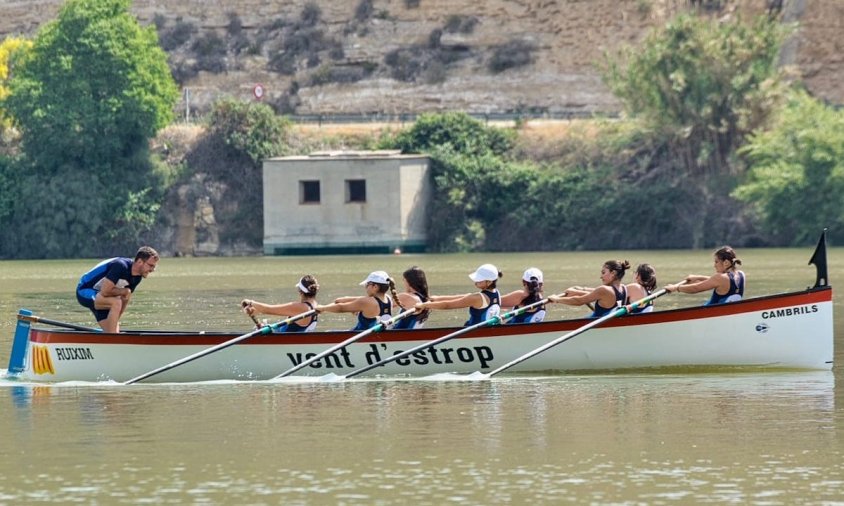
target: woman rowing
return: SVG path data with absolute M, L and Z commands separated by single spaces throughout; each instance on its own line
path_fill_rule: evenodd
M 398 294 L 398 300 L 402 308 L 413 308 L 419 303 L 428 301 L 430 297 L 425 272 L 417 266 L 413 266 L 403 272 L 402 276 L 405 284 L 405 291 Z M 412 314 L 396 322 L 392 328 L 395 329 L 410 329 L 421 328 L 428 317 L 430 312 L 427 309 L 420 312 Z
M 433 309 L 453 309 L 468 308 L 470 317 L 464 326 L 469 326 L 477 324 L 499 315 L 501 306 L 500 295 L 496 287 L 497 280 L 503 275 L 493 264 L 484 264 L 468 276 L 479 290 L 479 292 L 460 295 L 436 296 L 431 296 L 429 301 L 416 304 L 416 309 L 426 310 Z
M 537 268 L 531 267 L 524 272 L 522 279 L 522 288 L 501 297 L 501 306 L 516 309 L 534 304 L 543 299 L 543 272 Z M 541 304 L 536 306 L 525 312 L 515 316 L 507 322 L 509 323 L 534 323 L 543 321 L 546 314 L 545 304 Z
M 291 317 L 314 309 L 317 304 L 316 298 L 319 288 L 316 278 L 310 275 L 304 275 L 295 286 L 299 294 L 299 301 L 272 305 L 245 298 L 241 304 L 247 314 L 252 317 L 257 314 L 266 314 Z M 311 332 L 317 327 L 318 314 L 312 315 L 278 327 L 275 332 Z
M 713 255 L 715 274 L 709 276 L 689 274 L 685 279 L 685 284 L 669 284 L 665 288 L 668 292 L 697 293 L 712 289 L 712 294 L 706 305 L 713 305 L 738 301 L 743 298 L 746 278 L 744 273 L 736 268 L 742 263 L 732 248 L 727 245 L 715 251 Z
M 567 289 L 562 296 L 549 296 L 549 302 L 559 303 L 576 306 L 594 303 L 595 307 L 590 317 L 596 318 L 604 316 L 625 304 L 627 300 L 627 288 L 622 282 L 623 276 L 630 267 L 629 261 L 609 260 L 603 264 L 600 277 L 602 285 L 595 288 L 588 289 L 581 287 L 572 287 Z
M 654 309 L 654 303 L 653 299 L 644 305 L 634 309 L 628 306 L 632 303 L 651 295 L 657 284 L 655 271 L 651 265 L 645 263 L 637 266 L 634 282 L 626 285 L 627 291 L 627 299 L 625 303 L 628 307 L 628 313 L 634 314 L 652 312 Z
M 315 309 L 319 312 L 346 313 L 357 313 L 357 325 L 350 330 L 355 331 L 361 331 L 369 329 L 382 321 L 390 319 L 392 308 L 393 300 L 398 300 L 395 290 L 395 283 L 385 271 L 374 271 L 368 275 L 366 279 L 359 284 L 365 287 L 366 296 L 350 296 L 337 298 L 334 303 L 326 305 L 318 305 Z M 386 294 L 388 290 L 392 293 L 392 298 Z

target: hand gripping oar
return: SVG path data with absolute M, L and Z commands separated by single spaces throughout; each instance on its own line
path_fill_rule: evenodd
M 501 366 L 487 374 L 486 377 L 491 377 L 559 344 L 576 336 L 615 317 L 623 315 L 636 309 L 669 292 L 664 288 L 628 305 L 620 307 L 612 312 L 558 338 Z M 686 283 L 683 280 L 680 284 Z
M 546 298 L 539 301 L 500 315 L 492 317 L 484 321 L 459 330 L 429 342 L 423 344 L 381 360 L 372 364 L 356 370 L 346 375 L 347 379 L 358 375 L 421 350 L 440 344 L 453 338 L 484 326 L 491 326 L 499 324 L 504 320 L 509 319 L 524 313 L 531 308 L 548 303 L 549 299 Z
M 410 315 L 415 313 L 416 309 L 410 309 L 399 314 L 384 322 L 381 322 L 366 330 L 357 334 L 342 342 L 337 344 L 326 350 L 308 359 L 302 361 L 302 362 L 271 379 L 278 379 L 288 376 L 328 355 L 373 333 L 381 331 Z
M 285 320 L 281 321 L 262 327 L 251 332 L 232 339 L 211 347 L 148 372 L 124 382 L 124 385 L 129 385 L 158 374 L 218 351 L 226 348 L 257 335 L 268 334 L 279 327 L 309 316 L 317 312 L 313 309 L 306 312 L 290 317 Z
M 87 327 L 58 321 L 40 317 L 33 315 L 26 315 L 18 314 L 17 317 L 20 320 L 24 320 L 36 323 L 41 323 L 76 330 L 94 332 L 102 332 L 102 330 L 90 327 Z
M 246 309 L 248 305 L 244 302 L 242 302 L 242 308 L 245 314 L 251 318 L 251 319 L 254 323 L 256 327 L 256 329 L 258 329 L 262 328 L 262 325 L 257 319 L 254 315 L 246 311 Z

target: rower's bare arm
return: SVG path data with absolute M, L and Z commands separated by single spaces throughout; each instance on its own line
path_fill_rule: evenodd
M 566 289 L 565 292 L 568 296 L 583 296 L 593 292 L 594 288 L 578 286 L 574 286 Z
M 603 293 L 603 287 L 598 287 L 590 292 L 583 294 L 573 294 L 567 290 L 562 297 L 554 296 L 548 298 L 553 302 L 570 305 L 577 306 L 585 305 L 599 300 Z
M 293 316 L 303 312 L 301 307 L 305 307 L 302 303 L 296 302 L 292 302 L 288 303 L 271 305 L 272 304 L 266 304 L 256 301 L 252 301 L 250 306 L 254 311 L 256 313 L 283 316 Z
M 705 291 L 717 289 L 723 285 L 724 276 L 717 274 L 695 282 L 687 282 L 681 285 L 677 285 L 677 291 L 684 293 L 697 293 Z M 727 285 L 729 284 L 729 280 L 727 278 Z
M 523 290 L 518 290 L 507 294 L 501 297 L 500 302 L 500 306 L 503 307 L 510 308 L 514 307 L 527 297 L 528 294 Z
M 449 295 L 434 295 L 429 297 L 430 301 L 435 302 L 441 302 L 457 300 L 473 294 L 469 293 L 465 294 Z
M 109 278 L 104 278 L 100 292 L 101 295 L 107 297 L 116 297 L 129 295 L 132 291 L 128 287 L 124 288 L 118 288 Z
M 471 293 L 460 296 L 456 296 L 444 297 L 445 300 L 442 299 L 418 305 L 416 306 L 429 309 L 458 309 L 471 307 L 483 303 L 483 299 L 480 293 Z
M 372 297 L 356 297 L 349 301 L 345 302 L 337 302 L 326 305 L 319 305 L 315 308 L 319 312 L 346 313 L 349 312 L 363 312 L 366 317 L 366 310 L 371 308 L 369 306 L 372 301 L 373 303 Z M 342 299 L 349 299 L 347 296 Z

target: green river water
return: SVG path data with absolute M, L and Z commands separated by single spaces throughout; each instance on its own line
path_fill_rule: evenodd
M 0 504 L 43 503 L 120 504 L 543 504 L 844 504 L 844 397 L 840 390 L 844 324 L 840 295 L 835 295 L 836 367 L 832 372 L 611 374 L 497 377 L 490 381 L 470 382 L 371 378 L 341 382 L 235 382 L 174 385 L 134 385 L 74 384 L 31 386 L 0 379 Z M 363 293 L 358 284 L 371 270 L 386 270 L 396 277 L 411 264 L 425 268 L 433 294 L 464 293 L 474 289 L 467 275 L 481 263 L 493 262 L 506 274 L 499 284 L 503 293 L 518 288 L 522 270 L 533 265 L 545 271 L 546 295 L 573 285 L 597 285 L 601 263 L 613 258 L 654 264 L 661 285 L 682 279 L 688 273 L 711 274 L 711 251 L 646 251 L 318 257 L 166 258 L 140 286 L 122 323 L 123 328 L 250 331 L 253 325 L 237 306 L 243 297 L 276 302 L 292 300 L 299 275 L 311 273 L 321 281 L 320 302 Z M 42 317 L 93 326 L 92 316 L 75 302 L 74 289 L 79 275 L 98 261 L 90 260 L 0 261 L 0 368 L 6 369 L 17 310 L 26 307 Z M 812 249 L 740 249 L 750 296 L 802 289 L 814 283 L 815 271 L 807 265 Z M 669 295 L 657 300 L 657 310 L 703 303 L 708 295 Z M 832 248 L 829 255 L 831 285 L 844 281 L 844 249 Z M 427 326 L 460 325 L 466 318 L 465 310 L 434 312 Z M 325 314 L 320 319 L 321 329 L 351 328 L 353 315 Z M 582 316 L 584 309 L 550 306 L 549 319 Z

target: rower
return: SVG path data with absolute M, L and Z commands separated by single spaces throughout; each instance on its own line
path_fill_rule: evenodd
M 369 329 L 379 323 L 390 319 L 393 301 L 398 301 L 398 297 L 395 291 L 395 283 L 385 271 L 373 271 L 359 284 L 365 287 L 366 296 L 350 296 L 337 298 L 332 304 L 315 306 L 316 312 L 349 313 L 357 313 L 357 325 L 350 330 L 355 331 L 361 331 Z M 392 298 L 386 294 L 388 290 L 391 292 Z
M 504 275 L 493 264 L 484 264 L 468 275 L 480 292 L 458 295 L 450 295 L 430 296 L 431 301 L 417 303 L 415 308 L 423 310 L 438 309 L 452 309 L 469 308 L 469 318 L 464 325 L 471 326 L 485 321 L 499 315 L 501 306 L 500 295 L 496 287 L 497 280 Z
M 590 317 L 595 318 L 603 317 L 626 303 L 627 299 L 627 288 L 622 282 L 622 278 L 630 266 L 628 260 L 609 260 L 602 265 L 600 277 L 602 285 L 595 288 L 587 289 L 577 286 L 568 288 L 561 296 L 549 296 L 549 302 L 578 306 L 594 303 L 594 310 Z
M 685 279 L 686 283 L 668 285 L 664 288 L 669 292 L 696 293 L 712 289 L 712 294 L 709 300 L 705 305 L 714 305 L 738 301 L 743 298 L 746 277 L 743 271 L 736 269 L 742 263 L 731 246 L 724 246 L 713 253 L 713 265 L 716 273 L 710 276 L 689 274 Z

